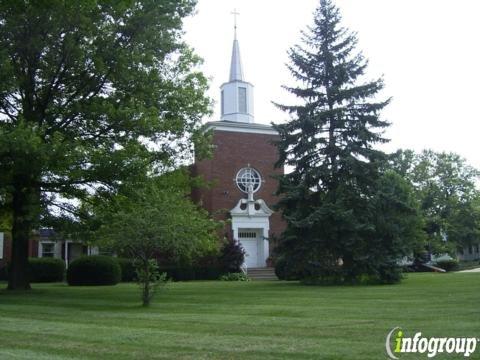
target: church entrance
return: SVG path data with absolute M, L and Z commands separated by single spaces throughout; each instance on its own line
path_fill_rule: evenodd
M 264 256 L 263 251 L 262 240 L 261 235 L 264 229 L 238 229 L 238 239 L 245 250 L 245 263 L 248 269 L 249 268 L 264 267 L 265 265 L 263 260 Z

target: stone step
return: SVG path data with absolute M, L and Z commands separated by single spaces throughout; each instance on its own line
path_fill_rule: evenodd
M 275 274 L 274 269 L 275 268 L 249 268 L 247 272 L 248 277 L 253 280 L 278 280 L 278 279 Z

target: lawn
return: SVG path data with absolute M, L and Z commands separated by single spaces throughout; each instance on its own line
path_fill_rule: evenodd
M 452 337 L 457 336 L 480 337 L 480 273 L 464 274 L 426 274 L 411 274 L 401 285 L 387 286 L 330 287 L 307 287 L 294 282 L 195 282 L 173 283 L 157 297 L 150 308 L 141 308 L 137 286 L 133 284 L 123 284 L 111 287 L 69 287 L 63 284 L 36 284 L 30 293 L 13 293 L 0 290 L 0 359 L 204 359 L 385 359 L 385 336 L 393 327 L 400 326 L 409 336 L 419 330 L 426 336 Z M 402 354 L 400 359 L 427 359 L 426 355 L 409 356 Z M 435 359 L 452 359 L 465 358 L 460 355 L 436 356 Z M 480 359 L 480 348 L 469 358 Z

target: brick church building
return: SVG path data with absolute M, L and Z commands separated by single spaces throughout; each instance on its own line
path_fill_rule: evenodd
M 274 168 L 279 153 L 273 142 L 278 139 L 278 133 L 270 126 L 254 122 L 253 85 L 245 80 L 242 68 L 238 41 L 235 35 L 233 45 L 229 81 L 221 85 L 221 120 L 206 123 L 206 127 L 213 132 L 214 155 L 211 159 L 197 161 L 193 166 L 193 173 L 214 184 L 210 189 L 202 189 L 194 191 L 193 198 L 218 219 L 230 219 L 224 233 L 229 238 L 240 242 L 246 251 L 245 265 L 249 268 L 267 267 L 272 245 L 272 238 L 280 235 L 285 226 L 280 214 L 271 210 L 277 201 L 276 193 L 278 182 L 273 176 L 283 174 L 283 168 Z
M 272 210 L 277 201 L 275 194 L 278 183 L 274 176 L 283 173 L 283 168 L 274 168 L 278 155 L 277 147 L 272 143 L 278 139 L 278 133 L 269 125 L 255 123 L 253 109 L 253 85 L 244 79 L 240 58 L 239 43 L 235 36 L 233 47 L 229 80 L 221 86 L 221 120 L 207 123 L 206 127 L 213 131 L 214 154 L 212 158 L 196 162 L 191 169 L 193 173 L 214 184 L 211 188 L 197 189 L 192 195 L 193 199 L 199 203 L 217 219 L 228 220 L 224 233 L 226 237 L 240 242 L 246 251 L 246 268 L 262 268 L 267 266 L 273 243 L 272 239 L 281 234 L 285 226 L 280 214 Z M 68 264 L 72 260 L 82 255 L 98 254 L 97 248 L 57 237 L 52 229 L 41 229 L 32 236 L 29 248 L 31 257 L 51 257 L 62 258 Z M 10 258 L 11 244 L 8 233 L 0 232 L 0 270 Z

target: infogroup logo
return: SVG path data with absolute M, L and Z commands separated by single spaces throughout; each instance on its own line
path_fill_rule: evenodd
M 422 333 L 418 332 L 412 337 L 406 337 L 404 333 L 400 327 L 395 327 L 387 335 L 385 344 L 387 353 L 390 359 L 396 360 L 399 359 L 398 355 L 405 353 L 411 353 L 426 354 L 428 358 L 432 358 L 442 353 L 461 355 L 468 357 L 475 352 L 477 345 L 480 339 L 463 337 L 464 338 L 430 337 L 431 338 L 422 337 Z

